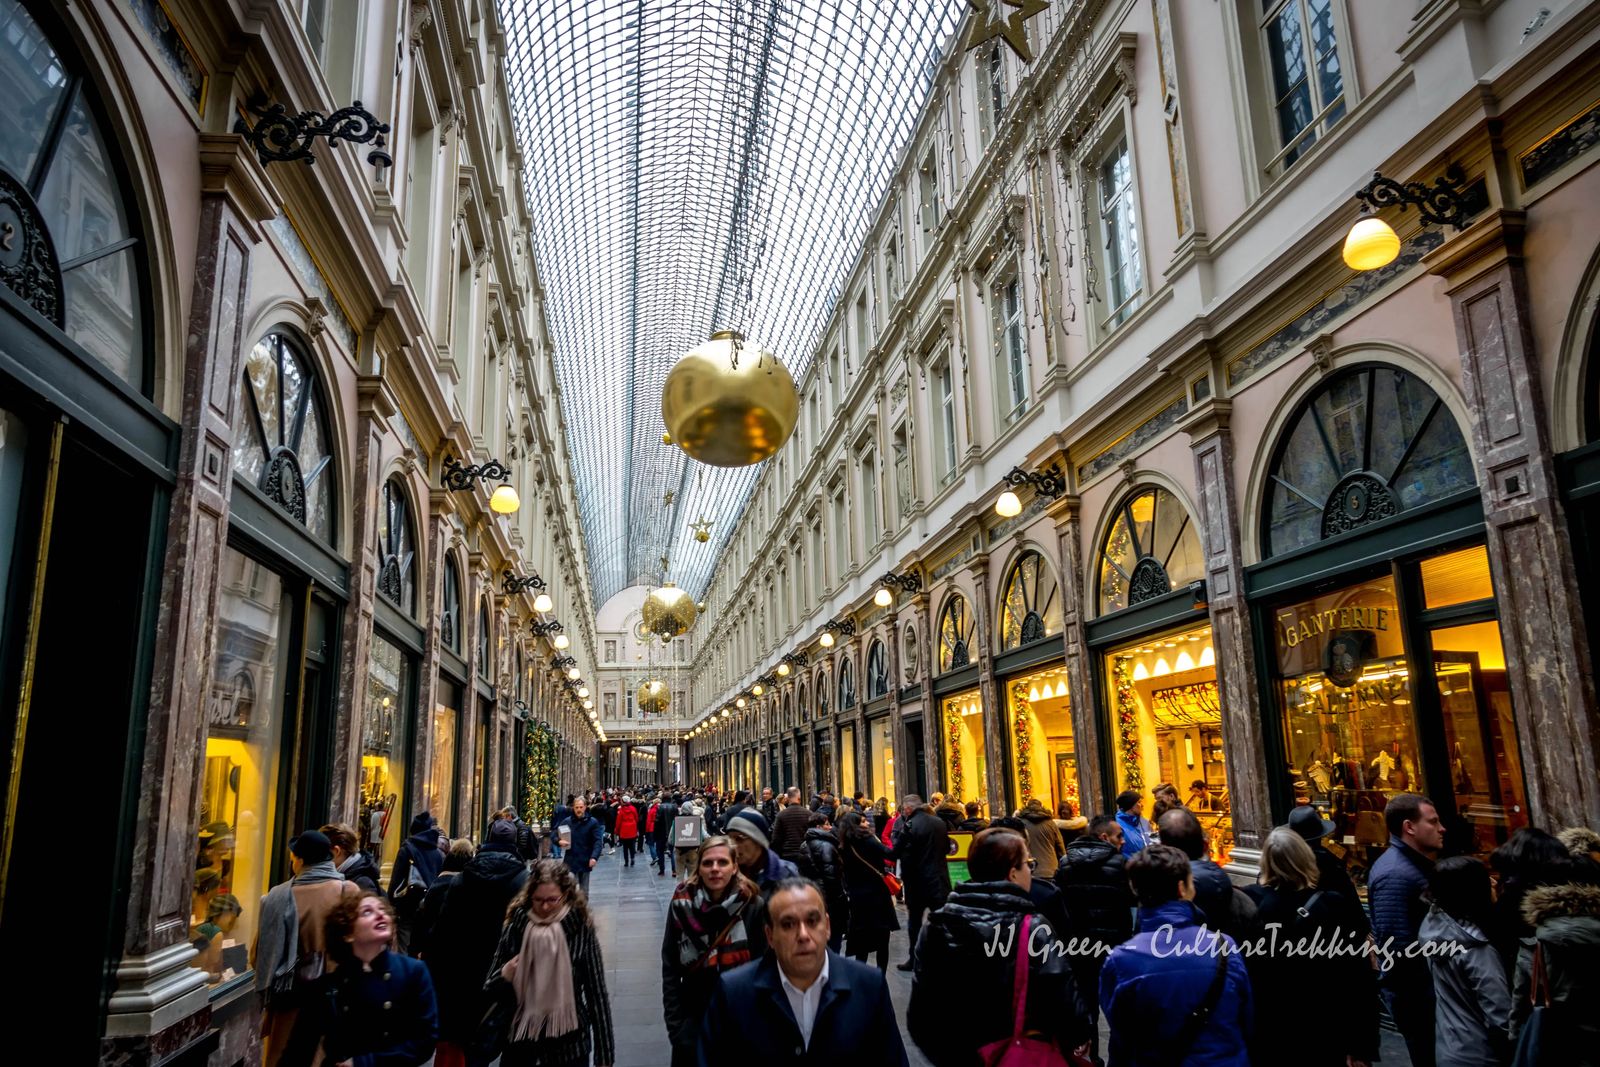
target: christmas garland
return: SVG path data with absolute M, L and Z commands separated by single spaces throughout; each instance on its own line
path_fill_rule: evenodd
M 527 812 L 534 820 L 547 821 L 553 813 L 558 786 L 557 743 L 553 730 L 540 726 L 531 726 L 527 732 L 523 757 L 523 773 Z
M 1018 776 L 1019 805 L 1025 805 L 1033 796 L 1033 785 L 1031 763 L 1031 751 L 1032 741 L 1027 718 L 1031 713 L 1031 706 L 1026 698 L 1026 689 L 1020 684 L 1013 688 L 1012 697 L 1013 732 Z
M 946 708 L 946 719 L 948 738 L 948 756 L 949 778 L 947 794 L 958 799 L 964 795 L 964 775 L 960 745 L 961 735 L 961 715 L 952 705 Z
M 1143 784 L 1136 701 L 1130 669 L 1131 657 L 1117 655 L 1113 660 L 1113 682 L 1115 689 L 1117 724 L 1120 744 L 1121 768 L 1124 788 L 1142 792 Z

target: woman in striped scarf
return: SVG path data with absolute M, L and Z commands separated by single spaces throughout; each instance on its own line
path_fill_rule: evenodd
M 719 973 L 760 957 L 766 952 L 765 907 L 757 885 L 738 871 L 733 843 L 725 835 L 706 838 L 685 881 L 676 888 L 669 908 L 662 951 L 664 1021 L 673 1047 L 672 1067 L 695 1064 L 701 1018 L 709 1003 Z

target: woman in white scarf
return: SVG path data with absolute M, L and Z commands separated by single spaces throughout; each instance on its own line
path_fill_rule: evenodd
M 504 1036 L 503 1067 L 526 1065 L 588 1065 L 592 1050 L 596 1067 L 608 1067 L 614 1060 L 614 1039 L 600 946 L 588 913 L 586 900 L 570 870 L 559 860 L 537 860 L 532 865 L 530 876 L 510 907 L 490 972 L 489 987 L 502 995 L 512 1014 Z

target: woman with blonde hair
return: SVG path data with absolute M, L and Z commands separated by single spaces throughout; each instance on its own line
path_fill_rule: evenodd
M 1253 1062 L 1285 1062 L 1326 1067 L 1372 1063 L 1378 1052 L 1376 972 L 1358 905 L 1335 890 L 1318 888 L 1319 874 L 1315 854 L 1300 834 L 1286 826 L 1271 830 L 1261 850 L 1259 884 L 1245 890 L 1258 907 L 1246 940 L 1254 944 L 1246 959 L 1254 1001 L 1255 1032 L 1251 1041 Z M 1318 1016 L 1340 1020 L 1340 1026 L 1317 1031 L 1313 1040 L 1304 1024 L 1305 990 L 1318 989 Z
M 758 886 L 739 871 L 734 843 L 726 836 L 711 836 L 701 844 L 683 882 L 676 887 L 669 907 L 661 954 L 664 1022 L 672 1045 L 672 1065 L 680 1067 L 695 1063 L 700 1026 L 720 974 L 766 954 L 766 908 Z
M 481 1035 L 474 1052 L 488 1062 L 499 1050 L 503 1067 L 526 1065 L 588 1065 L 592 1049 L 594 1064 L 604 1067 L 614 1062 L 615 1048 L 602 953 L 583 895 L 572 872 L 561 860 L 534 860 L 526 883 L 512 901 L 491 965 L 486 990 L 496 999 L 504 1025 L 503 1034 Z

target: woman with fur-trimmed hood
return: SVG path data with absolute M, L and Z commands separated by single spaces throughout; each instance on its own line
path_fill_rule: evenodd
M 1529 889 L 1522 901 L 1523 918 L 1534 928 L 1534 937 L 1523 939 L 1517 959 L 1512 1002 L 1511 1038 L 1514 1044 L 1532 1012 L 1532 978 L 1536 954 L 1546 979 L 1553 1020 L 1563 1033 L 1560 1042 L 1563 1067 L 1595 1067 L 1600 1064 L 1600 1014 L 1593 1010 L 1600 1001 L 1600 868 L 1591 861 L 1574 859 L 1567 870 L 1571 877 Z

